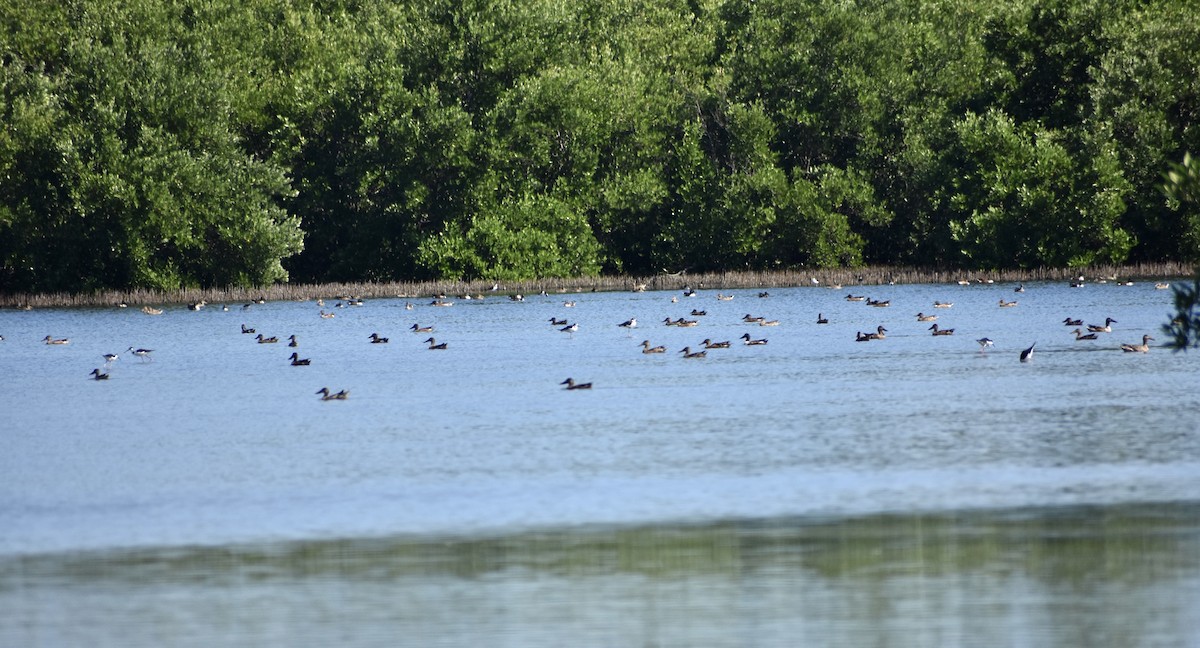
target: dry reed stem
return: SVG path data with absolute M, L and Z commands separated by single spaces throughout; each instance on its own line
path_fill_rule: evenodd
M 823 287 L 895 284 L 952 283 L 964 280 L 1004 282 L 1070 281 L 1082 276 L 1088 281 L 1107 280 L 1143 280 L 1192 276 L 1194 269 L 1189 265 L 1177 261 L 1115 266 L 1106 265 L 1087 268 L 1048 268 L 983 271 L 946 270 L 908 267 L 880 267 L 782 270 L 765 272 L 737 271 L 713 273 L 664 273 L 646 277 L 618 276 L 551 278 L 497 284 L 491 281 L 373 282 L 316 284 L 278 284 L 261 288 L 191 289 L 164 291 L 142 289 L 86 293 L 6 294 L 0 297 L 0 305 L 7 308 L 52 307 L 104 307 L 122 304 L 134 307 L 205 302 L 209 304 L 241 304 L 263 299 L 268 301 L 361 298 L 421 298 L 439 295 L 455 296 L 466 295 L 602 292 L 634 290 L 643 285 L 646 291 L 694 289 L 719 290 L 776 288 L 813 285 L 813 278 Z

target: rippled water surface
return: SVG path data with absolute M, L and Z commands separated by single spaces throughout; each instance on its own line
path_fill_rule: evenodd
M 715 291 L 581 294 L 459 300 L 446 309 L 422 300 L 378 299 L 322 319 L 314 302 L 172 308 L 155 317 L 130 309 L 0 311 L 5 421 L 0 444 L 0 610 L 0 645 L 552 645 L 651 646 L 852 645 L 992 645 L 1196 645 L 1200 574 L 1200 369 L 1192 353 L 1119 351 L 1169 320 L 1172 293 L 1142 284 L 1062 285 L 929 285 L 772 289 L 765 299 L 746 289 L 724 302 Z M 1067 317 L 1117 322 L 1094 341 L 1075 341 Z M 122 353 L 107 382 L 87 379 L 107 352 Z M 707 338 L 734 343 L 696 360 L 681 355 Z M 933 337 L 917 313 L 935 314 L 955 335 Z M 420 323 L 450 348 L 432 352 L 410 326 Z M 854 334 L 883 325 L 887 339 L 856 343 Z M 847 292 L 891 302 L 885 309 L 845 300 Z M 349 400 L 322 402 L 314 391 L 349 389 Z M 642 355 L 641 340 L 668 347 L 664 355 Z M 566 377 L 595 384 L 592 390 L 565 391 Z M 692 328 L 664 327 L 666 317 L 698 320 Z M 548 323 L 552 316 L 580 324 L 573 334 Z M 152 361 L 121 352 L 130 346 L 152 348 Z M 282 342 L 258 345 L 243 324 Z M 780 321 L 765 327 L 742 321 L 747 314 Z M 1033 361 L 1021 364 L 1017 353 L 1036 342 Z M 42 345 L 45 335 L 71 338 L 69 345 Z M 741 345 L 742 334 L 770 341 L 760 346 Z M 293 349 L 312 366 L 290 366 Z M 369 344 L 372 331 L 391 341 Z M 633 331 L 616 324 L 637 317 Z

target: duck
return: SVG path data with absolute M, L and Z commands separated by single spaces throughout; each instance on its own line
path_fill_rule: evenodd
M 1080 329 L 1077 328 L 1072 331 L 1075 335 L 1076 341 L 1097 340 L 1097 334 L 1093 333 L 1083 334 Z
M 642 348 L 642 353 L 646 354 L 665 353 L 665 346 L 650 346 L 650 342 L 648 340 L 644 340 L 641 344 Z
M 109 380 L 109 374 L 101 371 L 99 368 L 95 368 L 89 375 L 93 377 L 94 380 Z
M 289 342 L 288 346 L 293 348 L 298 347 L 298 342 L 296 336 L 293 334 L 289 336 Z
M 934 315 L 926 315 L 922 312 L 919 312 L 916 316 L 918 322 L 932 322 L 937 320 L 938 316 Z
M 140 310 L 147 315 L 162 315 L 164 310 L 151 307 L 147 305 Z
M 453 306 L 453 302 L 446 301 L 442 299 L 435 299 L 430 302 L 430 305 L 437 307 L 448 307 Z
M 1035 341 L 1031 346 L 1023 350 L 1020 354 L 1020 362 L 1027 362 L 1031 360 L 1033 356 L 1034 349 L 1036 345 Z
M 560 319 L 554 317 L 550 317 L 549 321 L 552 326 L 563 326 L 568 324 L 568 320 L 564 318 Z M 418 330 L 417 328 L 413 330 Z
M 999 301 L 999 307 L 1004 308 L 1017 306 L 1018 302 L 1017 300 L 1009 301 L 1005 301 L 1002 297 Z
M 881 340 L 886 338 L 887 329 L 880 325 L 877 328 L 875 333 L 868 334 L 871 339 L 877 340 Z
M 682 327 L 693 327 L 698 325 L 698 320 L 687 320 L 681 317 L 671 323 L 671 325 Z
M 707 311 L 703 310 L 693 309 L 690 313 L 691 316 L 696 316 L 698 317 L 707 315 Z
M 819 313 L 816 322 L 818 324 L 828 324 L 829 320 L 828 319 L 824 317 L 822 313 Z
M 729 301 L 734 299 L 734 295 L 725 295 L 719 292 L 716 297 L 718 301 Z
M 932 335 L 937 336 L 944 336 L 953 335 L 955 329 L 952 328 L 948 329 L 940 329 L 937 323 L 934 323 L 930 328 Z
M 247 327 L 244 323 L 241 326 L 241 334 L 256 334 L 256 329 Z
M 1025 288 L 1023 284 L 1019 284 L 1014 290 L 1015 293 L 1023 293 L 1025 292 Z
M 448 347 L 447 343 L 437 343 L 433 337 L 429 337 L 425 342 L 429 345 L 428 350 L 446 350 Z
M 289 358 L 292 366 L 307 366 L 311 364 L 311 360 L 306 358 L 305 359 L 299 358 L 297 353 L 293 352 Z
M 274 336 L 270 337 L 264 337 L 261 333 L 256 336 L 257 342 L 261 344 L 269 344 L 278 342 L 278 338 Z
M 859 302 L 867 300 L 865 296 L 856 296 L 852 294 L 847 294 L 845 298 L 846 301 Z
M 701 344 L 707 349 L 723 349 L 730 348 L 731 344 L 731 341 L 714 342 L 707 338 Z
M 65 345 L 70 343 L 70 340 L 67 338 L 54 338 L 48 334 L 42 341 L 46 344 L 51 345 Z
M 1143 335 L 1142 344 L 1122 344 L 1120 349 L 1124 352 L 1129 352 L 1148 353 L 1149 349 L 1148 341 L 1155 339 L 1149 335 Z
M 577 390 L 592 389 L 592 382 L 582 383 L 576 383 L 572 378 L 568 378 L 559 385 L 565 385 L 565 390 Z
M 665 346 L 652 346 L 648 340 L 642 340 L 641 345 L 643 354 L 648 354 L 665 353 L 666 350 Z
M 768 291 L 762 291 L 757 294 L 758 299 L 759 298 L 767 298 L 770 296 Z
M 319 313 L 321 318 L 326 319 L 330 319 L 335 317 L 335 313 L 327 313 L 326 311 L 322 310 Z
M 936 308 L 949 308 L 953 307 L 954 303 L 952 302 L 948 302 L 934 301 L 932 305 Z
M 756 317 L 749 314 L 745 314 L 741 320 L 748 323 L 761 323 L 766 319 L 763 317 Z
M 1088 325 L 1087 327 L 1088 331 L 1096 333 L 1101 332 L 1108 333 L 1112 331 L 1111 324 L 1118 323 L 1118 322 L 1110 317 L 1107 317 L 1103 326 L 1097 325 Z
M 1078 327 L 1083 326 L 1083 322 L 1082 319 L 1073 319 L 1068 317 L 1063 320 L 1063 324 L 1069 327 L 1073 326 Z
M 194 311 L 199 311 L 208 303 L 204 300 L 200 300 L 200 301 L 188 304 L 188 309 Z
M 1163 282 L 1155 283 L 1155 290 L 1165 290 L 1170 288 L 1170 284 Z
M 623 322 L 618 325 L 620 327 L 629 329 L 636 328 L 637 324 L 637 319 L 632 317 L 627 320 Z
M 868 299 L 866 303 L 870 306 L 880 308 L 890 307 L 890 300 L 876 300 Z
M 335 393 L 331 393 L 327 387 L 323 387 L 314 393 L 321 395 L 321 401 L 340 400 L 347 400 L 350 391 L 344 390 Z
M 745 345 L 764 345 L 768 343 L 768 339 L 752 339 L 750 335 L 747 333 L 740 337 L 744 342 Z
M 778 326 L 781 322 L 778 320 L 762 320 L 758 322 L 760 326 Z
M 372 344 L 385 344 L 389 342 L 389 338 L 383 337 L 378 336 L 378 334 L 373 332 L 369 337 Z
M 691 351 L 690 347 L 685 347 L 679 351 L 682 353 L 684 358 L 702 358 L 706 357 L 706 351 Z
M 131 346 L 127 349 L 126 353 L 131 353 L 145 360 L 152 360 L 150 355 L 153 350 L 144 348 L 135 348 Z
M 872 341 L 873 337 L 860 331 L 856 335 L 856 342 L 865 342 Z
M 411 331 L 418 333 L 430 333 L 434 331 L 434 326 L 428 326 L 422 327 L 414 323 L 410 328 Z M 565 319 L 561 324 L 566 324 Z M 553 318 L 550 319 L 553 321 Z
M 567 308 L 572 308 L 576 306 L 576 301 L 565 301 L 562 305 Z

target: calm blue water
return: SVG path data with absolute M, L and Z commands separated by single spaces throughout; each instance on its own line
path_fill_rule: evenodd
M 0 311 L 4 432 L 0 434 L 0 606 L 0 645 L 396 645 L 531 645 L 713 645 L 847 645 L 957 645 L 983 635 L 1009 645 L 1200 645 L 1200 597 L 1200 366 L 1192 353 L 1122 354 L 1119 345 L 1155 335 L 1171 313 L 1171 293 L 1143 284 L 1032 284 L 1020 295 L 1009 285 L 930 285 L 773 289 L 765 299 L 746 289 L 721 302 L 716 291 L 581 294 L 464 300 L 440 309 L 425 299 L 376 299 L 322 320 L 315 302 L 168 310 L 157 318 L 132 309 Z M 1093 325 L 1114 318 L 1113 332 L 1079 343 L 1061 321 L 1069 316 Z M 734 343 L 696 360 L 677 352 L 706 338 Z M 106 352 L 121 353 L 105 383 L 87 379 Z M 955 335 L 934 338 L 915 314 L 935 314 Z M 412 324 L 431 325 L 446 351 L 429 351 Z M 313 393 L 322 386 L 352 392 L 347 401 L 323 402 Z M 263 346 L 239 332 L 242 323 L 282 342 Z M 854 333 L 886 326 L 887 339 L 859 344 Z M 849 292 L 891 302 L 887 309 L 844 300 Z M 665 327 L 665 317 L 699 319 L 695 328 Z M 781 321 L 773 328 L 746 324 L 745 313 Z M 595 384 L 590 391 L 564 391 L 566 377 Z M 642 355 L 641 340 L 668 346 L 664 355 Z M 123 353 L 130 346 L 152 348 L 152 362 Z M 576 333 L 559 332 L 551 316 L 580 324 Z M 1019 350 L 1037 342 L 1033 362 L 1018 362 Z M 742 333 L 770 340 L 765 346 L 742 346 Z M 65 347 L 41 344 L 45 335 L 72 339 Z M 313 364 L 289 366 L 293 349 Z M 996 341 L 985 353 L 974 340 L 984 335 Z M 632 316 L 640 323 L 632 332 L 616 325 Z M 369 344 L 371 332 L 390 338 L 390 344 Z

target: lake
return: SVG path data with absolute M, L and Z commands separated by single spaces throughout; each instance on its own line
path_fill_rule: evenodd
M 159 317 L 132 308 L 0 310 L 4 417 L 0 478 L 0 645 L 27 646 L 477 646 L 1200 645 L 1200 412 L 1200 364 L 1151 340 L 1149 353 L 1123 353 L 1119 345 L 1155 335 L 1173 313 L 1170 290 L 1094 282 L 1075 289 L 1064 283 L 914 285 L 723 291 L 610 292 L 465 299 L 375 299 L 339 309 L 335 301 L 166 307 Z M 1067 317 L 1113 329 L 1076 341 Z M 733 343 L 699 358 L 682 357 L 706 339 Z M 347 400 L 322 401 L 319 388 L 350 391 Z M 955 334 L 933 336 L 920 311 Z M 845 299 L 848 294 L 889 302 L 885 308 Z M 696 320 L 695 327 L 665 326 L 663 318 Z M 260 345 L 244 326 L 281 342 Z M 779 321 L 774 327 L 745 322 L 746 315 Z M 550 318 L 564 318 L 579 330 L 565 333 Z M 855 340 L 885 326 L 885 340 Z M 592 389 L 564 390 L 568 376 Z M 668 351 L 642 354 L 643 339 Z M 110 380 L 90 380 L 95 368 L 107 369 Z M 127 352 L 128 347 L 153 349 L 146 359 Z M 312 364 L 292 367 L 292 351 Z M 1031 362 L 1017 355 L 1036 342 Z

